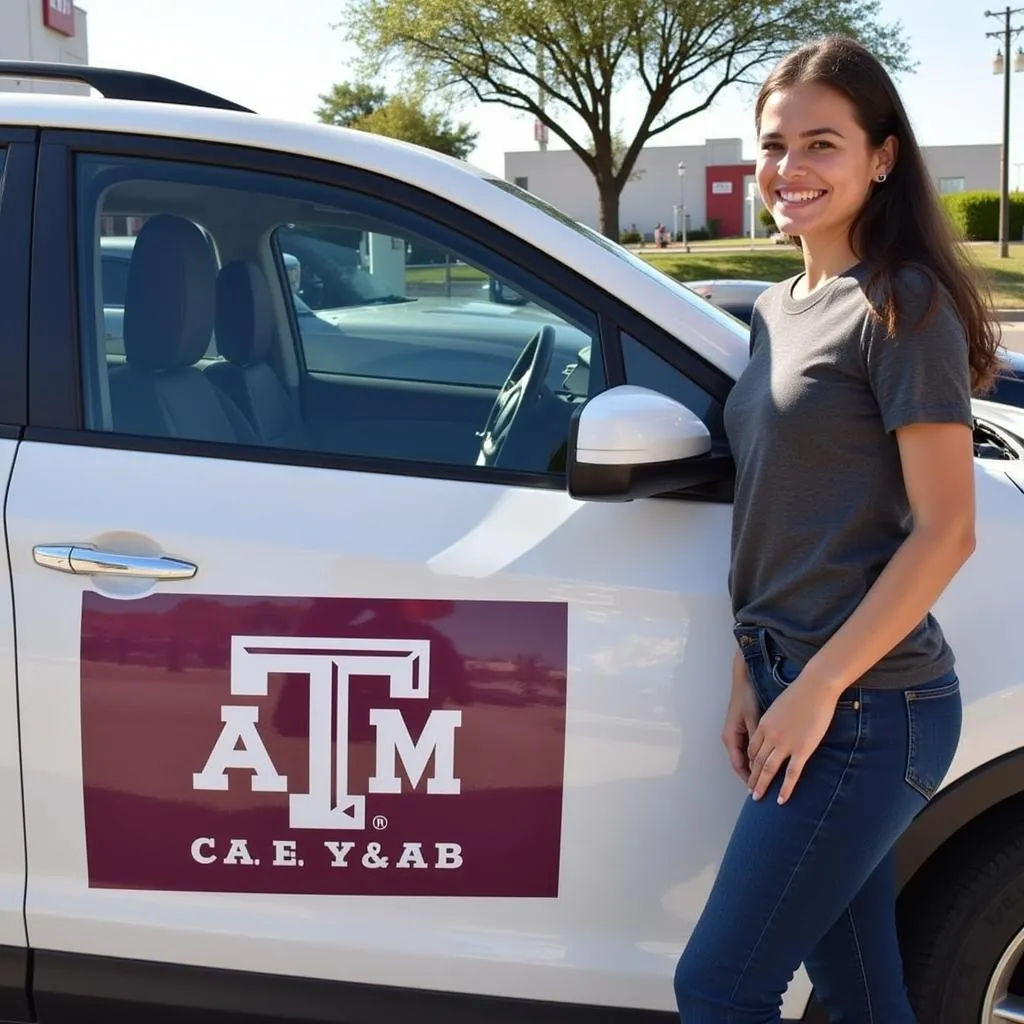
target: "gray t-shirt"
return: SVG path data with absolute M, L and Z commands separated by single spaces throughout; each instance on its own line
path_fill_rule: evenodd
M 805 663 L 851 615 L 909 533 L 912 522 L 894 430 L 916 422 L 972 423 L 968 353 L 965 330 L 944 288 L 935 314 L 921 321 L 929 306 L 932 285 L 921 270 L 901 270 L 895 285 L 901 320 L 894 338 L 870 312 L 865 293 L 869 273 L 862 263 L 804 298 L 793 298 L 794 278 L 771 287 L 758 298 L 751 322 L 751 360 L 732 390 L 725 407 L 725 425 L 737 467 L 729 584 L 736 621 L 765 627 L 786 656 Z M 951 670 L 955 658 L 933 616 L 929 615 L 856 684 L 872 688 L 901 688 L 927 682 Z

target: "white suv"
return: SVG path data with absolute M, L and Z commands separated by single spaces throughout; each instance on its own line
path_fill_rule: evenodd
M 733 645 L 727 584 L 732 466 L 721 423 L 722 403 L 748 358 L 745 327 L 622 249 L 505 182 L 435 154 L 363 133 L 268 120 L 165 80 L 99 69 L 0 63 L 0 74 L 77 77 L 107 98 L 0 94 L 0 353 L 0 467 L 6 492 L 0 620 L 0 1018 L 9 1021 L 598 1022 L 674 1021 L 671 979 L 745 794 L 718 743 Z M 910 987 L 922 1024 L 990 1024 L 1024 1017 L 1024 671 L 1015 640 L 1024 599 L 1024 413 L 978 402 L 978 550 L 937 608 L 958 655 L 966 710 L 963 743 L 944 787 L 900 842 L 901 917 Z M 813 996 L 802 971 L 785 996 L 787 1020 L 814 1020 Z M 122 285 L 104 287 L 103 254 L 129 261 Z M 290 282 L 285 252 L 300 261 Z

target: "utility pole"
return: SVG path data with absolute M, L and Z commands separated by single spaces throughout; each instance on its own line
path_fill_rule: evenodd
M 687 221 L 686 218 L 685 179 L 686 167 L 682 160 L 677 167 L 678 174 L 680 181 L 680 201 L 679 205 L 681 224 L 681 238 L 685 252 L 690 253 L 690 247 L 688 241 Z
M 1024 26 L 1011 26 L 1011 17 L 1024 12 L 1024 8 L 1013 9 L 1007 7 L 1002 11 L 986 11 L 984 16 L 1003 19 L 1004 25 L 1002 32 L 986 32 L 986 37 L 1000 39 L 1004 47 L 997 56 L 993 66 L 995 74 L 1004 74 L 1003 131 L 1001 154 L 1000 226 L 999 231 L 1000 257 L 1009 258 L 1009 156 L 1010 116 L 1011 50 L 1011 39 L 1024 30 Z M 1024 52 L 1019 49 L 1013 61 L 1013 69 L 1018 72 L 1024 69 Z
M 545 109 L 546 90 L 545 85 L 545 65 L 543 48 L 538 44 L 536 54 L 538 85 L 538 106 L 542 113 Z M 548 149 L 549 132 L 548 126 L 538 118 L 535 123 L 535 140 L 541 153 Z

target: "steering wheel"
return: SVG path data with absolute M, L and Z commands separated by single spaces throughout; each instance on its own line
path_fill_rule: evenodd
M 528 340 L 496 397 L 483 429 L 478 435 L 482 439 L 476 465 L 481 466 L 496 466 L 521 410 L 536 404 L 547 378 L 554 352 L 556 333 L 552 326 L 546 324 Z

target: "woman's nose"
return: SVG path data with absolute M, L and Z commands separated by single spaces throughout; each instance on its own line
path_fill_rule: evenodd
M 780 158 L 777 163 L 777 169 L 778 173 L 781 177 L 790 178 L 800 175 L 803 171 L 803 166 L 798 154 L 791 151 L 786 151 Z

